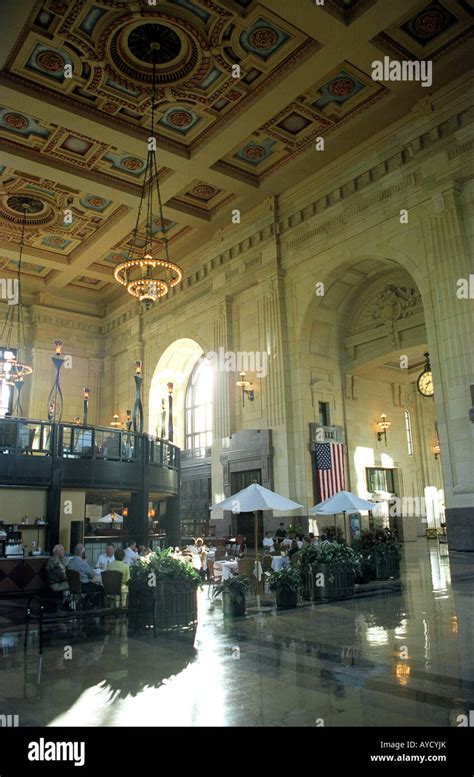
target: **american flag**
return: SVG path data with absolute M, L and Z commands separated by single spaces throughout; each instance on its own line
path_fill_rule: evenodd
M 319 443 L 315 445 L 315 464 L 320 501 L 323 501 L 337 493 L 345 489 L 344 464 L 344 445 L 340 443 Z

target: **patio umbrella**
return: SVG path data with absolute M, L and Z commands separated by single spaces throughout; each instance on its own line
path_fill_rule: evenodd
M 261 485 L 254 483 L 246 488 L 224 500 L 210 507 L 211 510 L 219 509 L 226 510 L 230 510 L 234 513 L 250 512 L 254 512 L 255 544 L 255 555 L 257 586 L 257 604 L 259 607 L 259 577 L 258 530 L 258 511 L 263 510 L 277 510 L 281 511 L 294 510 L 302 507 L 302 505 L 261 486 Z
M 345 491 L 341 491 L 331 497 L 319 503 L 308 510 L 308 513 L 314 515 L 333 515 L 336 523 L 336 513 L 343 513 L 362 510 L 367 511 L 373 510 L 376 505 L 373 503 L 362 499 L 353 493 Z
M 102 523 L 123 523 L 123 518 L 120 514 L 116 513 L 113 514 L 113 519 L 111 513 L 110 513 L 105 516 L 101 518 L 99 522 Z

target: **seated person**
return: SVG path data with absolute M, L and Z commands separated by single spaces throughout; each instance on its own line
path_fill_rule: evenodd
M 125 553 L 124 559 L 125 563 L 129 565 L 134 564 L 138 560 L 139 556 L 137 549 L 137 544 L 133 541 L 129 541 L 126 548 Z
M 83 593 L 95 593 L 101 590 L 100 584 L 92 582 L 96 576 L 93 570 L 83 557 L 85 549 L 83 544 L 81 543 L 75 546 L 73 558 L 69 561 L 68 568 L 79 573 L 80 577 L 81 591 Z
M 278 540 L 276 541 L 281 543 L 282 541 L 286 536 L 286 531 L 284 527 L 284 523 L 280 522 L 279 528 L 277 530 L 275 534 L 275 539 Z
M 262 545 L 266 552 L 271 552 L 274 548 L 274 543 L 273 539 L 271 535 L 271 532 L 267 531 L 265 534 Z
M 291 544 L 291 548 L 288 553 L 288 557 L 290 558 L 296 553 L 299 551 L 298 542 L 295 540 L 293 540 Z
M 115 549 L 115 545 L 112 543 L 108 543 L 106 547 L 105 553 L 100 554 L 97 561 L 97 567 L 103 571 L 109 567 L 107 566 L 115 560 L 114 553 Z
M 239 558 L 243 558 L 245 557 L 247 552 L 246 537 L 242 537 L 242 539 L 240 543 L 237 547 L 237 554 Z
M 69 597 L 69 586 L 67 580 L 65 568 L 63 561 L 65 550 L 63 546 L 57 543 L 53 548 L 51 557 L 48 560 L 46 566 L 46 574 L 51 590 L 55 592 L 63 592 L 63 602 L 67 601 Z
M 130 565 L 124 561 L 125 556 L 125 552 L 121 549 L 117 548 L 114 553 L 115 558 L 112 562 L 108 564 L 107 571 L 118 571 L 122 573 L 122 593 L 128 593 L 128 585 L 130 577 Z

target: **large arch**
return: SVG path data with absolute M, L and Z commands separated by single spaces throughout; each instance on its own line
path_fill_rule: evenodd
M 393 467 L 400 472 L 399 494 L 411 497 L 418 496 L 421 506 L 425 504 L 426 487 L 439 489 L 443 499 L 441 466 L 432 453 L 435 423 L 434 403 L 417 396 L 414 381 L 422 368 L 423 356 L 428 347 L 424 299 L 416 278 L 426 290 L 422 273 L 406 255 L 385 251 L 381 256 L 371 254 L 349 259 L 343 256 L 336 267 L 332 264 L 326 274 L 319 272 L 317 281 L 324 283 L 324 289 L 314 287 L 300 320 L 298 344 L 298 358 L 301 381 L 292 385 L 297 394 L 292 404 L 302 416 L 294 425 L 296 435 L 301 429 L 306 437 L 309 423 L 318 421 L 319 402 L 328 402 L 331 409 L 331 423 L 344 430 L 345 442 L 349 452 L 346 486 L 363 497 L 368 496 L 366 469 L 372 467 Z M 402 422 L 406 406 L 415 411 L 416 454 L 407 460 Z M 392 434 L 387 451 L 378 446 L 375 433 L 377 419 L 382 411 L 392 415 Z M 312 503 L 313 481 L 312 461 L 307 455 L 305 465 L 308 503 Z M 377 302 L 384 308 L 378 320 L 370 317 Z M 403 353 L 408 359 L 408 369 L 400 369 L 400 357 Z
M 168 407 L 168 383 L 173 383 L 173 408 L 174 441 L 179 447 L 184 448 L 184 406 L 186 390 L 191 373 L 197 361 L 204 353 L 203 349 L 196 340 L 189 338 L 179 338 L 170 344 L 161 355 L 155 368 L 150 386 L 149 397 L 149 433 L 160 437 L 161 425 L 162 400 L 164 400 L 166 411 Z

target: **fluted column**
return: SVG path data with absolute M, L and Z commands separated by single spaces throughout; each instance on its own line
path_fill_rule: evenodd
M 87 386 L 91 391 L 90 396 L 88 416 L 88 423 L 93 425 L 99 423 L 100 415 L 100 409 L 101 393 L 100 389 L 101 385 L 101 377 L 103 369 L 103 360 L 93 357 L 89 357 L 88 362 L 88 377 Z M 86 384 L 85 386 L 80 388 L 86 388 Z
M 235 429 L 234 408 L 234 388 L 235 374 L 217 369 L 215 377 L 214 430 L 214 438 L 219 439 L 230 436 Z M 214 351 L 219 354 L 219 348 L 223 348 L 225 352 L 232 349 L 232 297 L 226 297 L 218 304 L 214 324 Z
M 469 417 L 470 399 L 470 385 L 474 371 L 474 318 L 472 301 L 458 297 L 458 282 L 462 279 L 468 280 L 472 271 L 460 203 L 460 189 L 452 185 L 432 202 L 432 213 L 424 219 L 424 228 L 429 264 L 428 279 L 431 305 L 425 304 L 429 348 L 434 377 L 436 412 L 441 449 L 441 459 L 446 498 L 448 539 L 451 549 L 474 550 L 474 440 L 471 436 Z
M 282 332 L 283 316 L 281 306 L 281 297 L 284 272 L 280 271 L 269 278 L 266 291 L 263 298 L 263 328 L 261 328 L 261 350 L 268 353 L 268 372 L 266 377 L 261 379 L 262 393 L 265 398 L 264 406 L 266 413 L 266 426 L 273 429 L 283 423 L 285 418 L 285 405 L 284 346 Z

